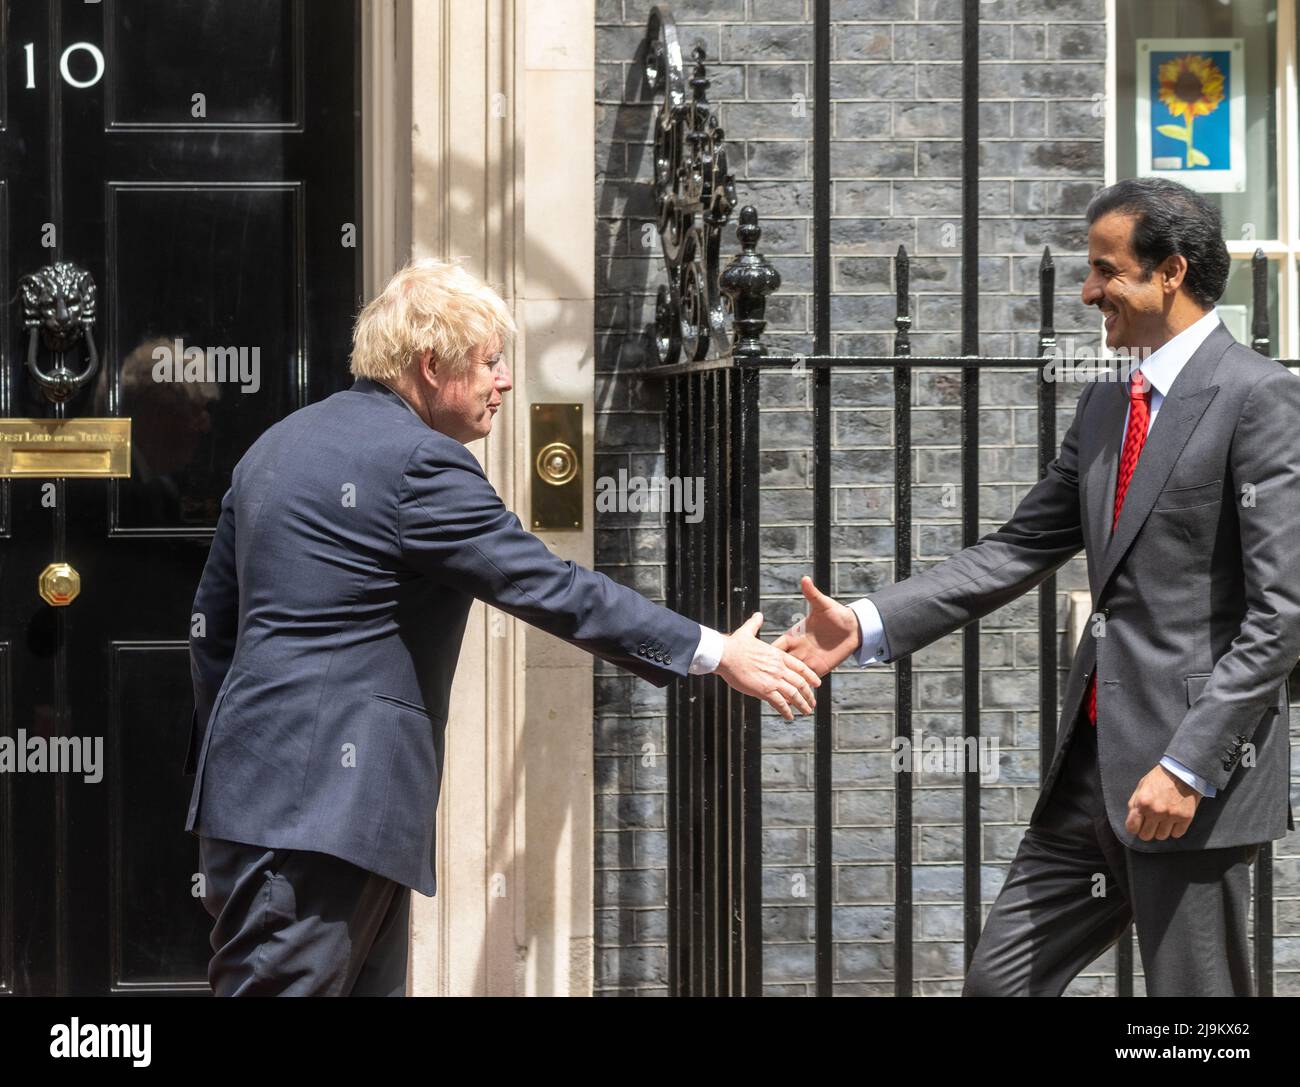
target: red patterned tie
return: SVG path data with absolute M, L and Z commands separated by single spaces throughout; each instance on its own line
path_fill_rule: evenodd
M 1120 461 L 1111 533 L 1117 524 L 1128 487 L 1146 439 L 1149 416 L 1150 386 L 1140 371 L 1135 371 L 1129 386 L 1130 402 L 1129 416 Z M 1097 721 L 1096 702 L 1096 669 L 1094 668 L 1088 691 L 1088 713 L 1090 721 L 1094 727 Z

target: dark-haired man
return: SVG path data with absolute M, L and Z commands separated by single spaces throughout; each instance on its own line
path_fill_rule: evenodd
M 1135 353 L 1121 380 L 1088 384 L 1057 457 L 1004 526 L 933 568 L 844 607 L 803 582 L 812 609 L 804 628 L 777 641 L 824 673 L 854 653 L 861 664 L 904 657 L 1031 590 L 1082 548 L 1086 550 L 1094 613 L 1066 682 L 1058 748 L 1020 847 L 987 921 L 965 982 L 966 995 L 1057 995 L 1135 922 L 1148 995 L 1249 995 L 1253 992 L 1248 949 L 1249 867 L 1260 845 L 1290 830 L 1287 674 L 1300 653 L 1300 377 L 1237 343 L 1214 312 L 1230 270 L 1218 212 L 1204 197 L 1166 179 L 1135 179 L 1099 191 L 1088 207 L 1090 269 L 1081 297 L 1104 315 L 1107 345 Z

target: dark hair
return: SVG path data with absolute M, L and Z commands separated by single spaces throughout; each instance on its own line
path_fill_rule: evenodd
M 1221 216 L 1217 207 L 1203 196 L 1176 182 L 1164 178 L 1145 177 L 1122 180 L 1097 192 L 1088 204 L 1085 214 L 1089 225 L 1107 213 L 1120 212 L 1135 216 L 1130 245 L 1147 278 L 1169 256 L 1176 254 L 1185 257 L 1188 267 L 1183 283 L 1190 296 L 1204 308 L 1211 308 L 1224 293 L 1230 269 L 1230 258 L 1222 234 Z

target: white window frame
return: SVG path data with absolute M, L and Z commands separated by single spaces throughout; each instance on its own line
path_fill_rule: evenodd
M 1278 206 L 1278 233 L 1275 239 L 1249 240 L 1225 239 L 1232 260 L 1248 262 L 1258 248 L 1278 269 L 1278 327 L 1273 329 L 1281 357 L 1292 358 L 1300 354 L 1300 222 L 1300 136 L 1297 131 L 1297 0 L 1277 0 L 1276 37 L 1277 83 L 1274 90 L 1277 142 L 1276 150 Z M 1105 184 L 1113 184 L 1117 178 L 1117 89 L 1116 40 L 1116 0 L 1106 0 L 1107 54 L 1106 66 L 1105 157 Z

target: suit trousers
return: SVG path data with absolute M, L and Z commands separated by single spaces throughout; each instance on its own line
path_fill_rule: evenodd
M 205 883 L 204 906 L 214 920 L 208 978 L 216 996 L 405 996 L 411 889 L 336 857 L 306 850 L 278 849 L 200 836 L 200 861 Z
M 1247 928 L 1250 905 L 1250 869 L 1259 845 L 1193 851 L 1148 853 L 1130 849 L 1116 838 L 1105 812 L 1098 767 L 1096 730 L 1082 713 L 1072 735 L 1066 761 L 1038 821 L 1028 828 L 979 939 L 963 989 L 963 996 L 1059 996 L 1074 977 L 1115 944 L 1131 922 L 1135 925 L 1148 996 L 1253 995 Z

